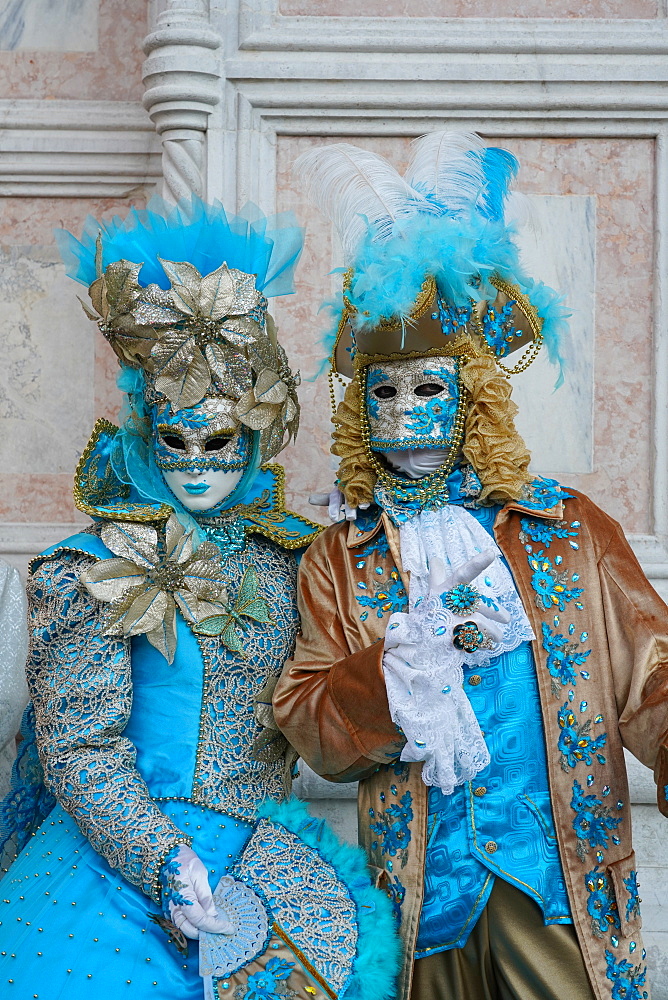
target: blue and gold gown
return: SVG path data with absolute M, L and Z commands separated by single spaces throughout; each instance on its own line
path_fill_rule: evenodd
M 0 994 L 20 1000 L 104 1000 L 126 996 L 162 1000 L 310 998 L 382 998 L 391 994 L 392 930 L 386 899 L 371 887 L 361 854 L 340 843 L 295 800 L 285 800 L 294 754 L 273 723 L 271 692 L 285 660 L 291 655 L 298 623 L 295 595 L 296 556 L 317 532 L 317 526 L 284 509 L 281 466 L 263 466 L 249 496 L 219 524 L 202 525 L 207 537 L 219 545 L 230 596 L 237 593 L 249 565 L 258 572 L 258 595 L 269 604 L 271 623 L 244 622 L 242 652 L 233 652 L 218 637 L 195 635 L 177 611 L 177 649 L 171 665 L 141 634 L 130 639 L 102 635 L 101 606 L 80 583 L 80 575 L 92 562 L 112 555 L 100 537 L 100 522 L 123 519 L 147 522 L 156 513 L 110 491 L 108 475 L 86 476 L 86 470 L 104 468 L 110 428 L 99 429 L 78 470 L 78 497 L 98 523 L 39 555 L 30 566 L 31 644 L 27 670 L 33 700 L 24 717 L 24 738 L 14 772 L 14 787 L 3 807 L 4 824 L 19 851 L 0 886 Z M 161 924 L 158 877 L 163 860 L 180 843 L 191 844 L 208 870 L 212 889 L 227 875 L 252 888 L 263 904 L 266 930 L 260 942 L 253 926 L 238 967 L 207 975 L 195 941 L 182 953 Z

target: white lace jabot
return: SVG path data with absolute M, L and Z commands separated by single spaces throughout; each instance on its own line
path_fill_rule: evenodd
M 407 761 L 424 761 L 422 776 L 426 785 L 440 787 L 444 794 L 451 794 L 456 786 L 470 780 L 488 765 L 490 758 L 480 727 L 463 687 L 463 663 L 483 667 L 493 657 L 512 650 L 534 636 L 510 573 L 500 558 L 500 551 L 491 537 L 472 515 L 461 506 L 449 505 L 437 510 L 424 512 L 400 526 L 401 554 L 404 570 L 410 572 L 409 613 L 391 615 L 385 645 L 390 648 L 397 643 L 411 644 L 410 663 L 386 656 L 384 671 L 391 716 L 407 738 L 400 759 Z M 484 602 L 505 609 L 509 616 L 509 623 L 498 625 L 501 640 L 488 649 L 480 649 L 472 654 L 455 649 L 452 640 L 452 628 L 464 619 L 476 619 L 476 613 L 458 617 L 445 607 L 438 594 L 429 593 L 429 559 L 439 558 L 451 573 L 482 552 L 491 549 L 496 553 L 494 561 L 471 582 Z

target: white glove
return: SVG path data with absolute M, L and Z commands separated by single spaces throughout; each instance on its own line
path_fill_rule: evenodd
M 480 602 L 474 612 L 457 615 L 445 609 L 440 600 L 447 592 L 460 585 L 470 584 L 495 560 L 495 551 L 490 548 L 474 557 L 450 573 L 446 573 L 443 561 L 435 556 L 429 562 L 429 597 L 421 601 L 408 614 L 399 612 L 393 614 L 390 619 L 384 642 L 386 651 L 384 661 L 395 668 L 404 670 L 406 665 L 419 670 L 421 665 L 414 654 L 416 643 L 424 640 L 437 624 L 437 618 L 447 623 L 449 644 L 454 648 L 453 629 L 466 621 L 474 621 L 490 643 L 498 644 L 503 639 L 503 632 L 496 623 L 506 625 L 511 618 L 506 610 Z M 407 634 L 416 636 L 413 642 L 409 640 Z
M 207 871 L 197 854 L 186 845 L 179 845 L 176 856 L 165 864 L 161 872 L 162 896 L 162 905 L 165 916 L 190 939 L 198 940 L 200 931 L 223 934 L 233 934 L 236 929 L 232 922 L 224 915 L 219 913 L 216 908 L 208 881 Z
M 328 493 L 317 493 L 309 496 L 309 504 L 317 506 L 328 506 L 328 514 L 333 523 L 337 523 L 341 518 L 341 513 L 343 513 L 346 520 L 353 521 L 357 519 L 357 509 L 366 510 L 371 505 L 367 503 L 360 504 L 359 507 L 351 507 L 345 501 L 343 493 L 336 487 Z

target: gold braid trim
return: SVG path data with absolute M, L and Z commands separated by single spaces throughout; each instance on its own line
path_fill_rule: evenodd
M 360 415 L 361 397 L 358 379 L 354 378 L 346 388 L 344 398 L 338 407 L 333 420 L 334 425 L 333 440 L 330 451 L 341 459 L 338 474 L 339 484 L 347 503 L 352 506 L 373 502 L 373 492 L 377 477 L 365 448 L 362 436 Z
M 512 388 L 507 378 L 499 372 L 494 359 L 489 356 L 470 359 L 460 368 L 460 379 L 470 392 L 472 401 L 467 417 L 463 450 L 464 456 L 475 470 L 483 485 L 480 500 L 502 502 L 520 499 L 523 486 L 534 479 L 528 471 L 530 454 L 515 427 L 514 418 L 519 408 L 511 399 Z

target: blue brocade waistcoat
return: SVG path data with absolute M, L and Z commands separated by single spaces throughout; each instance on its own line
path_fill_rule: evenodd
M 429 831 L 425 870 L 425 892 L 415 958 L 464 945 L 486 903 L 497 875 L 528 894 L 541 908 L 545 923 L 572 923 L 551 810 L 545 746 L 534 660 L 530 644 L 526 642 L 513 651 L 493 658 L 487 666 L 464 669 L 464 688 L 484 734 L 492 760 L 476 778 L 445 797 L 437 787 L 429 790 Z M 491 534 L 498 507 L 470 511 Z

